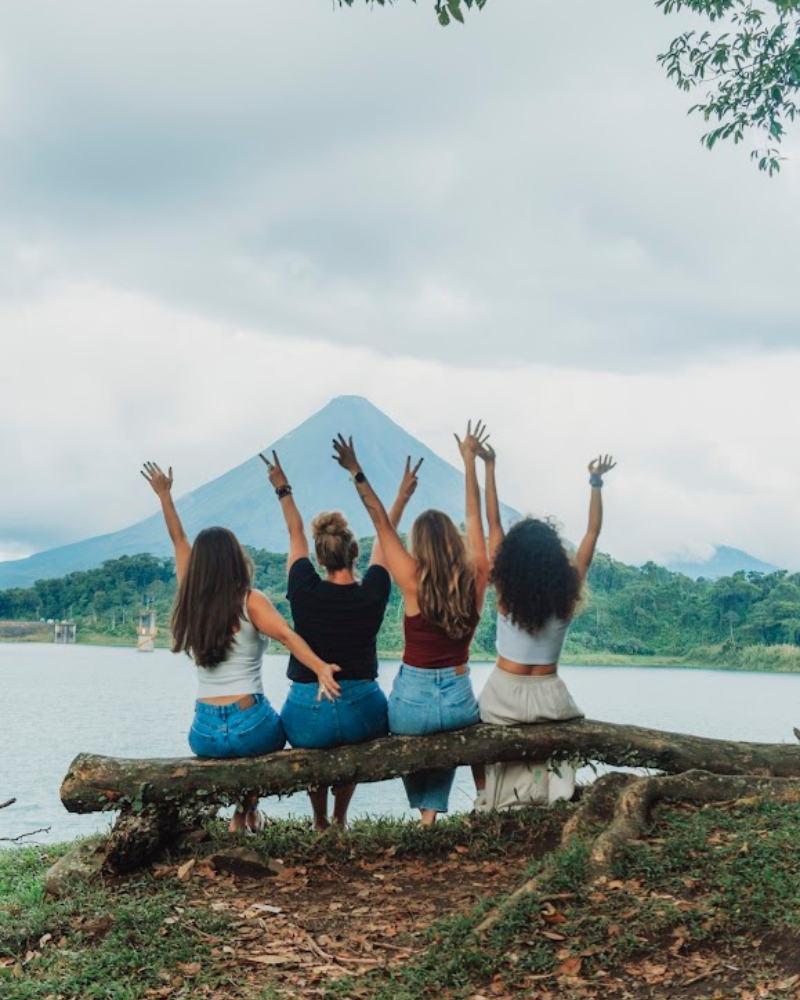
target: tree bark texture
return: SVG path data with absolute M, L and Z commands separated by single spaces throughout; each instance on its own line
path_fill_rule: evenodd
M 643 767 L 671 773 L 697 769 L 719 774 L 788 777 L 800 777 L 800 745 L 739 743 L 589 720 L 571 722 L 504 727 L 481 724 L 462 730 L 425 736 L 385 738 L 367 743 L 324 750 L 289 750 L 258 757 L 221 760 L 193 758 L 163 759 L 124 759 L 82 754 L 74 759 L 61 787 L 61 799 L 68 812 L 83 813 L 132 807 L 135 811 L 149 805 L 166 810 L 192 803 L 211 804 L 236 802 L 253 790 L 262 796 L 281 795 L 319 786 L 383 780 L 429 768 L 518 760 L 577 759 L 618 766 Z

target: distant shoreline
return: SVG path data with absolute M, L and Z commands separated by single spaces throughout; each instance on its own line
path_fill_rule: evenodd
M 712 647 L 709 656 L 700 651 L 682 656 L 621 654 L 606 652 L 585 652 L 567 653 L 562 659 L 562 666 L 596 667 L 663 668 L 716 670 L 731 672 L 771 673 L 779 674 L 800 673 L 800 647 L 795 650 L 796 656 L 778 652 L 785 647 L 762 647 L 749 646 L 737 651 L 732 656 Z M 90 634 L 79 639 L 75 645 L 135 649 L 135 645 L 129 637 L 110 637 Z M 53 645 L 50 635 L 46 637 L 0 637 L 0 645 L 24 644 Z M 401 661 L 402 650 L 378 650 L 379 659 Z M 473 663 L 491 663 L 496 658 L 484 653 L 474 653 L 470 658 Z M 266 655 L 286 655 L 284 650 L 272 649 Z M 169 649 L 166 642 L 156 642 L 156 649 Z

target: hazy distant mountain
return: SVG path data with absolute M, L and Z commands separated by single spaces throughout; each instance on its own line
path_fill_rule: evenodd
M 666 568 L 681 573 L 694 579 L 700 578 L 713 579 L 731 575 L 737 571 L 768 573 L 774 572 L 780 568 L 760 560 L 741 550 L 725 546 L 716 546 L 711 556 L 703 561 L 675 561 L 666 563 Z
M 374 531 L 347 473 L 331 459 L 331 441 L 337 431 L 353 435 L 360 461 L 387 508 L 396 494 L 406 455 L 424 459 L 418 488 L 407 509 L 404 526 L 408 527 L 419 512 L 430 507 L 443 510 L 460 523 L 464 516 L 464 484 L 462 472 L 446 462 L 362 397 L 342 395 L 276 442 L 267 445 L 264 450 L 276 449 L 294 490 L 296 501 L 307 522 L 321 509 L 343 510 L 359 536 L 371 535 Z M 286 552 L 287 538 L 283 518 L 262 462 L 257 455 L 227 473 L 175 501 L 190 538 L 204 527 L 219 524 L 230 527 L 245 544 L 275 552 Z M 25 559 L 0 563 L 0 589 L 29 585 L 40 579 L 60 577 L 72 571 L 93 568 L 108 559 L 145 552 L 165 556 L 172 551 L 157 501 L 153 495 L 154 516 L 119 531 L 35 554 Z M 503 519 L 516 520 L 520 514 L 504 505 Z

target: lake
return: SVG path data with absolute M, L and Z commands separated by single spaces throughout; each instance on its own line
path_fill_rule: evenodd
M 136 757 L 189 755 L 186 737 L 191 719 L 195 677 L 189 660 L 161 649 L 146 655 L 133 649 L 35 644 L 0 644 L 0 668 L 6 712 L 0 735 L 0 802 L 15 796 L 16 804 L 0 812 L 0 837 L 10 837 L 45 826 L 51 829 L 30 842 L 59 842 L 108 828 L 110 815 L 72 816 L 62 808 L 57 792 L 70 761 L 80 752 Z M 697 669 L 563 666 L 560 670 L 576 701 L 590 718 L 728 739 L 794 743 L 793 726 L 800 725 L 800 675 L 726 672 Z M 409 816 L 401 781 L 360 785 L 351 805 L 351 816 L 382 815 Z M 287 688 L 285 655 L 264 657 L 264 691 L 276 707 L 281 707 Z M 262 807 L 272 816 L 311 816 L 306 794 L 302 793 L 281 799 L 264 800 Z M 460 769 L 451 798 L 451 811 L 469 811 L 475 793 L 468 769 Z M 473 686 L 478 694 L 493 667 L 487 663 L 472 666 Z M 379 680 L 388 694 L 398 663 L 383 661 Z

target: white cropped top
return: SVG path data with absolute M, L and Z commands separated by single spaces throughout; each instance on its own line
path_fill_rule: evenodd
M 252 694 L 263 694 L 263 686 L 261 674 L 263 655 L 269 643 L 269 639 L 260 634 L 250 620 L 243 616 L 240 620 L 239 631 L 234 634 L 233 646 L 223 662 L 212 668 L 197 666 L 198 682 L 197 699 L 213 697 Z
M 496 650 L 499 656 L 521 665 L 542 665 L 557 664 L 564 644 L 570 621 L 563 621 L 554 617 L 548 620 L 542 628 L 534 635 L 521 629 L 509 618 L 498 612 L 496 640 Z

